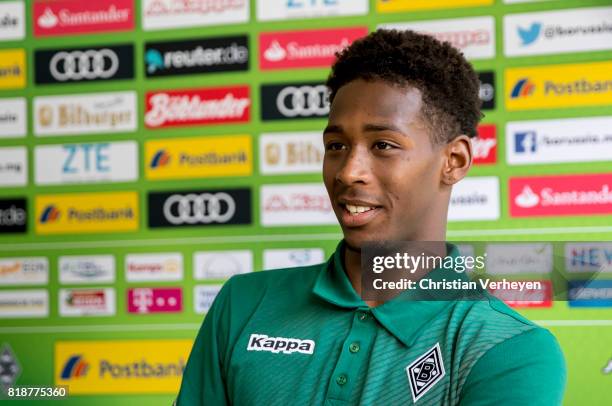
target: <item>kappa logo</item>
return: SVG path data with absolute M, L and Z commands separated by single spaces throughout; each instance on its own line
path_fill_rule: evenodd
M 420 357 L 411 363 L 406 369 L 414 402 L 416 402 L 424 395 L 438 382 L 445 376 L 445 372 L 439 343 L 436 343 L 433 347 Z
M 271 337 L 261 334 L 251 334 L 247 348 L 247 351 L 266 351 L 274 353 L 279 353 L 290 354 L 297 352 L 310 355 L 314 353 L 315 343 L 313 340 L 306 339 L 302 340 L 302 339 L 278 337 Z

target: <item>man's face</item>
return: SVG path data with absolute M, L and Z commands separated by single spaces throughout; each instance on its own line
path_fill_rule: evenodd
M 411 87 L 403 88 L 393 86 L 381 81 L 355 80 L 340 88 L 331 106 L 328 125 L 324 132 L 325 154 L 323 168 L 324 182 L 347 243 L 351 248 L 359 249 L 365 241 L 417 240 L 427 236 L 426 228 L 440 221 L 445 223 L 448 198 L 442 190 L 441 177 L 444 155 L 441 147 L 432 144 L 431 136 L 420 115 L 422 100 L 420 90 Z

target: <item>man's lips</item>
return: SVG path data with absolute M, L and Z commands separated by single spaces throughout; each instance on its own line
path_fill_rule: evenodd
M 358 200 L 354 200 L 338 199 L 338 206 L 341 208 L 340 219 L 341 224 L 348 227 L 358 227 L 366 225 L 374 219 L 382 210 L 381 206 L 369 202 Z

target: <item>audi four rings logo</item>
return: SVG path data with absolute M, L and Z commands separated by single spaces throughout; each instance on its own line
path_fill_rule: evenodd
M 155 192 L 149 193 L 149 227 L 157 227 L 198 226 L 232 224 L 251 224 L 251 190 L 245 189 L 212 190 L 202 191 Z
M 51 50 L 40 50 L 35 52 L 36 64 L 36 83 L 60 83 L 117 79 L 128 79 L 134 77 L 133 66 L 133 45 L 121 45 L 120 46 L 94 47 L 83 49 Z
M 50 71 L 52 76 L 59 81 L 90 79 L 89 80 L 100 78 L 107 79 L 113 76 L 117 71 L 119 67 L 119 60 L 115 52 L 110 49 L 105 48 L 100 50 L 75 51 L 69 52 L 60 52 L 54 55 L 50 62 Z
M 266 85 L 262 86 L 262 120 L 269 120 L 296 119 L 307 118 L 319 118 L 326 117 L 329 112 L 329 108 L 328 91 L 325 85 L 318 83 L 302 83 L 298 84 Z
M 172 195 L 166 201 L 163 208 L 164 215 L 167 221 L 174 225 L 203 223 L 208 224 L 213 222 L 220 223 L 224 223 L 230 220 L 235 213 L 236 207 L 235 202 L 231 196 L 223 192 L 211 193 L 180 195 Z

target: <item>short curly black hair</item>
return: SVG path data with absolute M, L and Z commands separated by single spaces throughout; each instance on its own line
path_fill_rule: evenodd
M 380 29 L 358 40 L 336 55 L 337 59 L 333 65 L 326 84 L 330 91 L 329 98 L 331 103 L 341 87 L 356 79 L 362 79 L 368 81 L 379 80 L 402 87 L 411 86 L 416 88 L 421 92 L 423 101 L 422 114 L 424 120 L 432 132 L 433 141 L 439 143 L 448 142 L 458 135 L 463 134 L 473 137 L 477 135 L 477 125 L 482 117 L 479 90 L 480 82 L 472 66 L 459 51 L 447 42 L 441 42 L 429 35 L 417 33 L 409 30 L 404 31 Z

